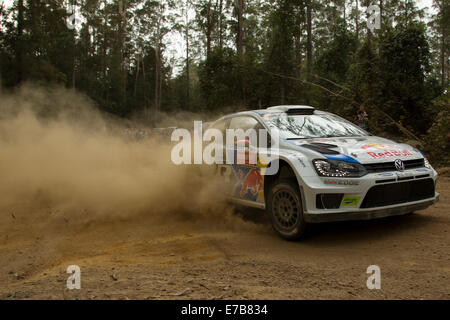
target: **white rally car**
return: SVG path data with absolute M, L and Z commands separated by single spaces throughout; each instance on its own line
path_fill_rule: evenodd
M 254 143 L 244 140 L 245 154 L 256 154 L 258 160 L 254 162 L 247 161 L 230 164 L 224 162 L 216 166 L 218 174 L 224 176 L 232 201 L 242 205 L 265 209 L 268 214 L 275 229 L 284 239 L 298 239 L 304 234 L 307 223 L 378 218 L 404 214 L 423 209 L 438 201 L 439 195 L 435 190 L 437 174 L 421 151 L 409 145 L 374 136 L 348 121 L 333 114 L 316 110 L 308 106 L 278 106 L 262 110 L 240 112 L 220 118 L 210 126 L 226 134 L 232 130 L 265 129 L 268 133 L 268 144 L 273 143 L 273 136 L 277 136 L 279 160 L 275 174 L 266 174 L 267 170 L 273 166 L 272 162 L 264 161 L 269 149 L 264 143 L 264 147 L 260 147 L 261 141 Z M 234 158 L 242 149 L 237 144 L 231 145 L 223 144 L 224 154 L 234 152 Z

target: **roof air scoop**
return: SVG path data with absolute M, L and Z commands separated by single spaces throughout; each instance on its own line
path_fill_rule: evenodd
M 314 113 L 314 107 L 302 105 L 283 105 L 279 106 L 275 106 L 267 108 L 268 110 L 279 111 L 285 112 L 285 113 L 293 115 L 310 115 Z

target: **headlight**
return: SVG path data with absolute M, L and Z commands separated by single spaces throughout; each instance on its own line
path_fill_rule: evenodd
M 332 177 L 359 177 L 364 176 L 367 172 L 365 168 L 361 164 L 343 161 L 326 159 L 317 159 L 312 161 L 315 169 L 319 176 Z
M 432 167 L 428 160 L 426 159 L 428 158 L 424 158 L 424 164 L 426 168 L 431 169 L 432 169 Z

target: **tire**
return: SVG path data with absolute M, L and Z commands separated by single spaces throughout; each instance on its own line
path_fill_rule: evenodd
M 306 223 L 303 217 L 303 208 L 299 188 L 296 182 L 291 179 L 281 179 L 275 181 L 269 188 L 267 200 L 267 213 L 269 216 L 273 227 L 278 234 L 283 238 L 287 240 L 297 240 L 304 236 L 306 229 Z

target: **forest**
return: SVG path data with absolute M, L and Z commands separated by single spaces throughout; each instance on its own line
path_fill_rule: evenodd
M 233 110 L 257 109 L 280 104 L 305 104 L 338 114 L 352 121 L 359 107 L 364 106 L 369 114 L 369 128 L 372 133 L 402 139 L 427 151 L 435 161 L 448 163 L 449 140 L 450 110 L 449 94 L 450 72 L 450 2 L 446 0 L 433 0 L 429 10 L 420 9 L 416 1 L 407 0 L 94 0 L 0 0 L 0 92 L 14 91 L 26 82 L 46 87 L 56 85 L 75 90 L 89 96 L 102 111 L 120 117 L 133 119 L 150 126 L 156 126 L 161 113 L 172 114 L 181 111 L 208 113 L 223 113 Z

